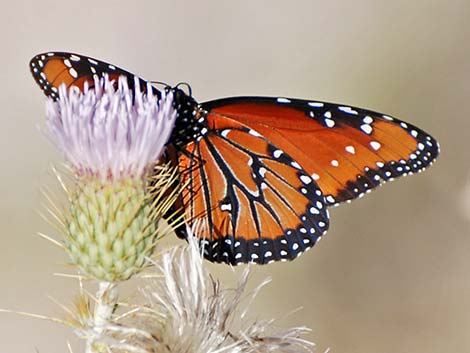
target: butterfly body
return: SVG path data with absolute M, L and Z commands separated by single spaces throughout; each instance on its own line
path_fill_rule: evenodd
M 280 97 L 233 97 L 200 103 L 177 87 L 165 87 L 173 93 L 177 117 L 168 145 L 172 153 L 172 162 L 179 167 L 182 195 L 178 206 L 182 207 L 187 223 L 196 226 L 196 233 L 204 247 L 204 256 L 211 261 L 234 264 L 252 262 L 263 264 L 275 261 L 292 260 L 311 247 L 326 233 L 329 225 L 328 208 L 363 196 L 381 184 L 399 177 L 422 171 L 434 161 L 440 151 L 437 141 L 424 131 L 408 123 L 380 113 L 347 105 Z M 82 88 L 85 82 L 91 83 L 93 76 L 106 74 L 113 78 L 123 75 L 127 77 L 130 85 L 137 81 L 144 90 L 147 82 L 124 70 L 98 60 L 70 53 L 47 53 L 36 56 L 31 62 L 31 72 L 46 95 L 57 99 L 57 89 L 60 84 Z M 187 236 L 183 227 L 176 231 L 181 238 Z
M 169 142 L 177 148 L 179 148 L 201 137 L 207 130 L 207 125 L 205 119 L 207 114 L 193 98 L 187 95 L 179 88 L 167 88 L 167 90 L 171 90 L 174 98 L 174 105 L 177 110 L 177 115 L 172 135 Z

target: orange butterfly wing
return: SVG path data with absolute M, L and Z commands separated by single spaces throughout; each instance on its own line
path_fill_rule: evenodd
M 85 83 L 90 87 L 94 87 L 94 77 L 100 77 L 104 74 L 107 74 L 111 80 L 116 80 L 121 76 L 127 76 L 129 87 L 133 87 L 136 76 L 129 72 L 113 65 L 99 60 L 77 54 L 62 52 L 49 52 L 36 55 L 30 62 L 30 70 L 36 82 L 41 88 L 46 96 L 56 99 L 58 98 L 58 89 L 60 85 L 64 84 L 68 87 L 75 86 L 83 90 Z M 147 82 L 137 77 L 142 90 L 145 91 L 147 86 Z M 154 93 L 158 93 L 156 89 Z
M 274 145 L 279 147 L 301 166 L 316 182 L 322 191 L 329 205 L 334 205 L 360 197 L 382 183 L 398 177 L 422 171 L 438 156 L 439 148 L 437 141 L 420 129 L 397 119 L 372 111 L 329 103 L 279 98 L 240 97 L 219 100 L 206 103 L 202 106 L 215 115 L 235 120 L 258 132 Z
M 179 154 L 178 161 L 181 172 L 181 185 L 188 185 L 183 191 L 182 198 L 186 220 L 197 227 L 196 233 L 204 245 L 205 257 L 212 261 L 236 264 L 243 262 L 267 263 L 272 261 L 293 259 L 316 243 L 328 229 L 328 216 L 322 193 L 316 184 L 295 161 L 267 140 L 245 125 L 227 118 L 209 114 L 206 118 L 210 130 L 198 140 L 185 145 Z
M 315 244 L 328 228 L 328 215 L 325 204 L 334 205 L 360 197 L 382 183 L 404 175 L 420 172 L 434 161 L 440 151 L 437 142 L 422 130 L 397 119 L 367 110 L 322 102 L 254 97 L 241 97 L 203 103 L 199 111 L 207 127 L 196 140 L 180 148 L 178 161 L 181 171 L 182 184 L 189 184 L 182 194 L 186 221 L 198 225 L 197 234 L 205 245 L 205 255 L 210 261 L 233 263 L 248 262 L 267 263 L 274 260 L 290 260 Z

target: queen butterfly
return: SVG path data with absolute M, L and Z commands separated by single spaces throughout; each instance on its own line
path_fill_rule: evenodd
M 198 235 L 204 247 L 204 256 L 211 261 L 235 264 L 251 262 L 263 264 L 278 260 L 292 260 L 318 242 L 328 229 L 329 223 L 328 208 L 361 197 L 383 183 L 398 177 L 422 171 L 434 161 L 440 151 L 437 141 L 419 128 L 387 115 L 351 106 L 317 101 L 285 98 L 247 97 L 234 97 L 200 103 L 177 87 L 166 87 L 174 93 L 174 103 L 178 116 L 168 146 L 179 168 L 181 185 L 185 185 L 180 201 L 188 225 L 198 223 Z M 56 99 L 59 85 L 76 86 L 82 89 L 85 82 L 93 86 L 93 76 L 107 74 L 112 79 L 124 75 L 132 86 L 136 76 L 113 65 L 88 57 L 70 53 L 55 52 L 37 55 L 30 62 L 31 72 L 46 96 Z M 185 230 L 183 226 L 176 231 L 179 236 L 186 237 Z M 146 87 L 147 82 L 139 78 L 142 87 Z

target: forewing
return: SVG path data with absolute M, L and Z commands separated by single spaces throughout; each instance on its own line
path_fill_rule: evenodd
M 334 205 L 360 197 L 382 183 L 398 177 L 422 171 L 434 161 L 440 151 L 437 141 L 421 129 L 392 117 L 372 111 L 338 104 L 281 98 L 237 97 L 203 103 L 202 107 L 213 114 L 235 120 L 260 133 L 272 144 L 283 150 L 305 170 L 316 182 L 324 194 L 328 205 Z
M 64 84 L 68 87 L 75 86 L 83 90 L 85 83 L 90 87 L 94 87 L 94 77 L 101 77 L 106 73 L 110 80 L 117 80 L 119 76 L 125 76 L 128 81 L 129 87 L 133 88 L 136 76 L 129 72 L 113 65 L 99 60 L 82 55 L 64 52 L 49 52 L 36 55 L 30 62 L 30 70 L 35 80 L 43 91 L 45 95 L 54 99 L 58 99 L 58 89 L 60 85 Z M 137 77 L 142 90 L 146 90 L 147 82 L 142 79 Z M 155 88 L 153 93 L 158 93 Z

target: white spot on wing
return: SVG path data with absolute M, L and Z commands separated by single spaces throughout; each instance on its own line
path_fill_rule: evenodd
M 312 180 L 309 176 L 303 175 L 301 175 L 300 178 L 303 183 L 307 185 L 311 183 L 312 181 Z
M 70 68 L 69 71 L 70 74 L 73 78 L 77 78 L 78 77 L 78 73 L 77 72 L 74 68 Z
M 290 103 L 291 101 L 289 99 L 281 97 L 279 97 L 278 99 L 277 97 L 277 102 L 280 103 Z
M 221 210 L 224 211 L 231 211 L 232 209 L 232 205 L 230 204 L 221 204 L 220 207 Z
M 311 208 L 310 206 L 309 212 L 312 214 L 319 214 L 319 210 L 316 208 L 312 206 Z
M 294 168 L 299 169 L 301 169 L 301 167 L 296 161 L 292 161 L 291 164 Z
M 324 105 L 323 103 L 319 102 L 309 102 L 308 105 L 312 107 L 323 107 Z
M 371 134 L 372 130 L 372 129 L 371 125 L 367 124 L 364 124 L 360 126 L 361 130 L 367 134 Z
M 373 118 L 369 116 L 365 116 L 363 119 L 363 122 L 366 124 L 371 124 L 373 122 Z
M 334 120 L 330 119 L 326 118 L 328 119 L 324 119 L 325 123 L 327 126 L 327 127 L 331 128 L 335 126 L 335 124 Z
M 352 109 L 351 107 L 347 106 L 340 106 L 342 107 L 338 107 L 339 110 L 349 114 L 358 115 L 358 112 Z
M 373 149 L 377 151 L 378 150 L 381 148 L 381 144 L 379 142 L 375 141 L 371 141 L 370 144 L 370 145 L 372 148 Z
M 348 146 L 346 146 L 345 149 L 348 153 L 353 154 L 355 154 L 355 150 L 354 146 L 350 145 Z

